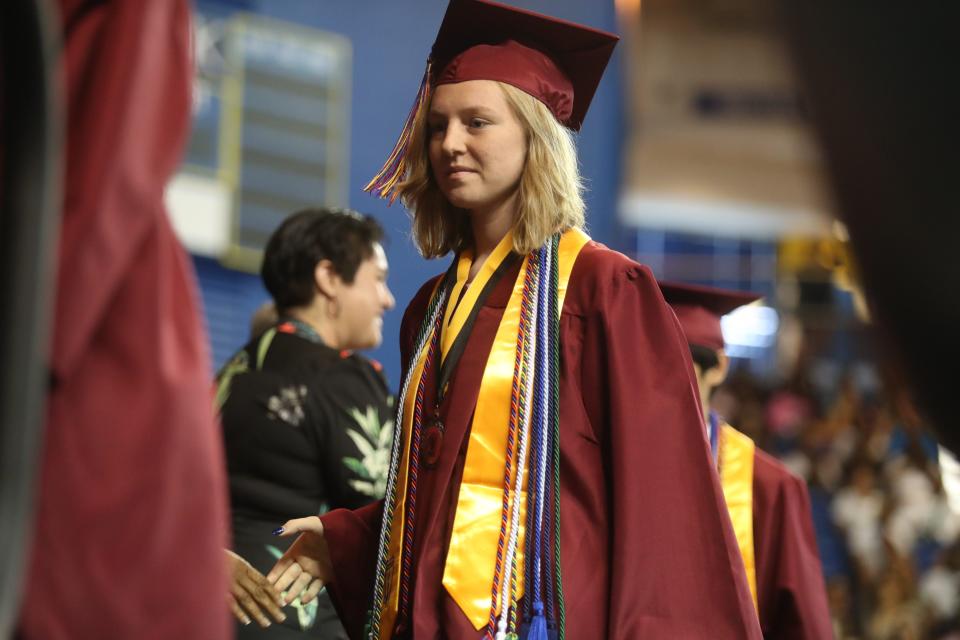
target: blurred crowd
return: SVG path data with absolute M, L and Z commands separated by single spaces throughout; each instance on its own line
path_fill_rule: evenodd
M 896 376 L 880 375 L 872 365 L 859 363 L 825 376 L 822 365 L 801 364 L 787 380 L 769 385 L 740 366 L 713 398 L 713 407 L 808 482 L 819 549 L 821 555 L 837 639 L 910 640 L 960 638 L 960 517 L 955 496 L 951 507 L 952 483 L 957 483 L 955 461 L 939 447 Z

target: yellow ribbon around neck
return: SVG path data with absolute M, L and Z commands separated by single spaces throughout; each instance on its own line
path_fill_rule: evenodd
M 500 323 L 484 371 L 472 422 L 465 462 L 442 583 L 478 631 L 489 621 L 498 540 L 500 531 L 509 411 L 519 326 L 520 304 L 528 260 L 525 259 Z M 388 542 L 386 583 L 380 630 L 382 639 L 391 638 L 398 611 L 401 562 L 410 454 L 409 444 L 412 431 L 415 392 L 406 396 L 403 410 L 402 435 L 404 446 L 397 478 L 398 496 Z M 455 341 L 483 288 L 512 247 L 511 232 L 497 245 L 457 304 L 472 265 L 472 255 L 465 252 L 459 259 L 456 282 L 447 300 L 447 310 L 442 321 L 441 357 L 445 356 Z M 580 230 L 572 229 L 562 235 L 558 251 L 558 309 L 562 309 L 571 272 L 576 259 L 589 237 Z M 408 389 L 415 390 L 424 372 L 426 347 L 418 354 Z M 521 494 L 520 533 L 518 552 L 522 554 L 525 495 Z M 518 599 L 522 594 L 522 572 L 518 577 Z M 520 554 L 516 566 L 523 567 L 523 558 Z M 516 468 L 514 464 L 511 486 L 515 480 Z
M 753 529 L 753 480 L 755 444 L 750 438 L 727 424 L 723 424 L 721 428 L 719 450 L 719 462 L 721 481 L 724 496 L 746 572 L 749 587 L 756 609 L 758 600 L 757 595 L 755 553 Z
M 441 362 L 445 360 L 455 340 L 462 330 L 481 293 L 498 268 L 510 253 L 513 245 L 513 233 L 511 229 L 501 240 L 483 263 L 467 290 L 463 294 L 473 263 L 473 252 L 469 249 L 462 252 L 458 260 L 456 281 L 448 299 L 443 321 L 443 330 L 441 336 Z M 462 293 L 463 299 L 459 299 Z
M 410 459 L 410 446 L 416 397 L 416 390 L 423 375 L 429 340 L 419 354 L 415 354 L 416 363 L 409 382 L 403 409 L 402 435 L 404 446 L 398 470 L 397 489 L 399 497 L 395 506 L 388 543 L 384 599 L 380 622 L 381 638 L 390 638 L 399 610 L 400 583 L 402 576 L 401 564 L 408 495 L 407 491 Z M 511 230 L 501 240 L 485 261 L 461 301 L 460 296 L 466 284 L 472 264 L 472 251 L 463 251 L 458 260 L 456 281 L 449 294 L 441 323 L 440 354 L 435 354 L 432 366 L 438 367 L 449 351 L 466 321 L 480 294 L 495 272 L 511 252 L 513 235 Z M 442 279 L 436 286 L 442 286 Z
M 478 631 L 483 629 L 489 621 L 492 602 L 492 590 L 501 524 L 508 429 L 523 287 L 529 259 L 525 259 L 499 326 L 484 371 L 474 413 L 443 577 L 444 587 Z M 581 230 L 572 229 L 562 235 L 558 250 L 558 309 L 562 309 L 571 272 L 579 252 L 590 238 Z M 519 532 L 517 551 L 517 599 L 523 594 L 523 550 L 526 496 L 525 488 L 513 499 L 520 499 Z M 514 463 L 509 486 L 514 487 L 518 466 Z

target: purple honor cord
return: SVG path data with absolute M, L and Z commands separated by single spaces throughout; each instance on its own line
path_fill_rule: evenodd
M 551 323 L 547 317 L 543 322 L 538 322 L 536 335 L 537 345 L 536 355 L 534 409 L 532 422 L 534 437 L 534 468 L 533 472 L 534 490 L 534 507 L 533 530 L 530 534 L 528 549 L 532 549 L 532 582 L 527 582 L 529 592 L 527 597 L 533 601 L 533 617 L 527 637 L 531 640 L 546 639 L 546 625 L 543 616 L 543 596 L 541 586 L 542 569 L 544 512 L 546 493 L 545 489 L 547 454 L 547 449 L 549 442 L 549 427 L 546 403 L 549 396 L 549 377 L 547 373 L 548 350 L 547 339 Z M 543 276 L 538 287 L 538 308 L 542 310 L 549 309 L 547 298 L 548 285 L 550 278 L 548 268 L 549 260 L 553 258 L 550 243 L 539 251 L 540 271 Z

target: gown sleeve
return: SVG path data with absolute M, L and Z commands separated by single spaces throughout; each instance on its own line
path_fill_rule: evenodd
M 623 258 L 613 269 L 598 269 L 595 283 L 591 283 L 593 312 L 585 348 L 594 354 L 585 358 L 584 395 L 592 423 L 601 425 L 599 437 L 608 469 L 611 513 L 608 621 L 610 638 L 695 638 L 732 639 L 761 638 L 741 559 L 707 443 L 689 351 L 674 315 L 664 301 L 652 273 L 646 268 Z
M 808 640 L 833 638 L 833 634 L 823 575 L 812 522 L 810 501 L 805 483 L 765 453 L 757 451 L 754 470 L 754 519 L 755 545 L 757 549 L 758 593 L 761 624 L 765 638 L 780 640 Z
M 350 638 L 357 639 L 361 638 L 368 608 L 370 604 L 375 573 L 377 545 L 383 508 L 383 500 L 379 500 L 356 510 L 336 509 L 321 517 L 332 562 L 334 581 L 329 590 L 331 599 Z

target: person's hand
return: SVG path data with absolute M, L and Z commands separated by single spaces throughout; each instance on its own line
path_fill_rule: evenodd
M 276 533 L 284 537 L 299 533 L 300 535 L 277 562 L 268 574 L 266 578 L 278 592 L 285 593 L 285 603 L 291 603 L 299 594 L 301 603 L 306 604 L 316 597 L 325 584 L 329 584 L 333 577 L 331 562 L 327 545 L 323 533 L 323 525 L 318 517 L 313 516 L 305 518 L 294 519 L 285 523 Z
M 269 627 L 271 623 L 264 610 L 277 622 L 283 622 L 286 616 L 281 609 L 285 604 L 278 590 L 258 571 L 243 558 L 229 550 L 225 550 L 231 583 L 229 597 L 231 609 L 235 617 L 243 624 L 250 624 L 252 618 L 263 628 Z

